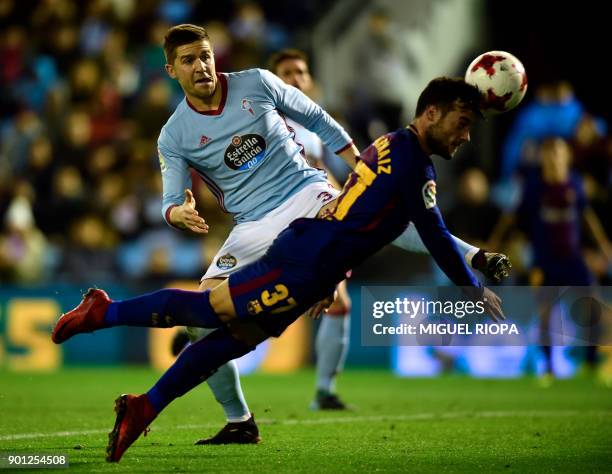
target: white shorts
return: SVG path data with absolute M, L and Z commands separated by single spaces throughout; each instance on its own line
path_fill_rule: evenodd
M 303 217 L 314 217 L 323 205 L 338 195 L 339 191 L 326 182 L 310 184 L 292 196 L 284 203 L 257 221 L 252 221 L 236 224 L 221 248 L 218 252 L 201 280 L 212 278 L 224 278 L 261 257 L 281 231 L 287 227 L 293 220 Z

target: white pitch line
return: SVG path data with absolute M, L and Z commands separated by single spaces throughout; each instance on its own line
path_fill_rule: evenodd
M 258 424 L 277 425 L 316 425 L 346 423 L 361 423 L 368 422 L 440 420 L 471 418 L 499 418 L 522 417 L 553 417 L 594 416 L 612 416 L 612 411 L 585 411 L 569 410 L 559 411 L 532 410 L 528 411 L 496 411 L 474 412 L 426 413 L 399 415 L 328 417 L 322 418 L 297 420 L 293 419 L 276 420 L 259 418 Z M 7 435 L 0 435 L 0 441 L 6 441 L 53 437 L 64 437 L 107 433 L 110 429 L 92 429 L 88 430 L 66 431 L 43 433 L 39 432 L 29 433 L 18 433 Z M 219 423 L 207 423 L 205 424 L 197 424 L 181 425 L 169 427 L 161 426 L 155 428 L 160 431 L 175 429 L 176 430 L 215 428 Z
M 84 435 L 102 433 L 106 430 L 95 429 L 95 430 L 67 431 L 63 431 L 47 433 L 33 432 L 35 433 L 20 433 L 8 435 L 4 435 L 0 436 L 0 441 L 27 439 L 43 438 L 48 437 L 60 437 L 78 435 Z

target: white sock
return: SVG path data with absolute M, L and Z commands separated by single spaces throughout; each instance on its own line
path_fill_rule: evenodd
M 233 360 L 221 366 L 212 376 L 206 380 L 216 399 L 223 407 L 228 422 L 240 422 L 248 420 L 251 416 L 250 411 L 246 403 L 241 387 L 237 365 Z
M 317 375 L 317 390 L 323 390 L 333 394 L 335 390 L 335 383 L 337 374 L 343 369 L 348 349 L 349 341 L 349 323 L 350 319 L 348 314 L 331 316 L 327 315 L 323 315 L 317 334 L 315 344 L 317 363 L 316 371 Z
M 223 407 L 228 422 L 239 422 L 248 420 L 251 416 L 250 411 L 246 403 L 241 387 L 237 365 L 234 361 L 230 361 L 223 365 L 211 376 L 207 380 L 208 385 L 216 399 Z M 215 331 L 215 329 L 189 327 L 185 328 L 192 343 L 202 338 Z

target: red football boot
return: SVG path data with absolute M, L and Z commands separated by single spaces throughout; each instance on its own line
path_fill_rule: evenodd
M 112 301 L 104 290 L 98 289 L 90 288 L 84 296 L 82 301 L 77 307 L 61 316 L 57 322 L 53 330 L 52 337 L 53 342 L 59 344 L 67 340 L 76 334 L 93 331 L 104 327 L 104 317 L 108 306 Z
M 158 416 L 145 393 L 139 396 L 127 394 L 124 394 L 115 400 L 115 411 L 117 415 L 113 430 L 109 434 L 109 442 L 106 451 L 108 462 L 119 462 L 124 453 L 137 439 L 144 431 L 145 437 L 148 432 L 148 425 Z

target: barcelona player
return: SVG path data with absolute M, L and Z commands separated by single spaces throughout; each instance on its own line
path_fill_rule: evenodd
M 413 222 L 428 249 L 438 264 L 455 284 L 465 287 L 470 297 L 483 300 L 487 313 L 496 321 L 504 318 L 499 298 L 476 279 L 447 229 L 437 205 L 435 171 L 430 154 L 451 159 L 458 147 L 470 140 L 470 129 L 479 114 L 480 92 L 461 78 L 442 78 L 433 79 L 419 96 L 415 119 L 409 127 L 380 137 L 361 154 L 359 162 L 340 195 L 321 209 L 316 218 L 301 218 L 294 221 L 276 239 L 263 257 L 231 274 L 229 278 L 210 291 L 194 292 L 168 289 L 122 301 L 113 301 L 100 289 L 90 290 L 79 305 L 58 320 L 52 335 L 54 342 L 61 343 L 77 334 L 120 325 L 151 327 L 168 327 L 179 325 L 214 328 L 212 333 L 187 347 L 168 370 L 147 393 L 140 395 L 122 395 L 116 401 L 117 419 L 109 437 L 106 460 L 117 463 L 129 447 L 168 404 L 205 380 L 223 363 L 246 354 L 266 338 L 279 335 L 308 308 L 329 296 L 347 272 L 404 232 L 409 222 Z

